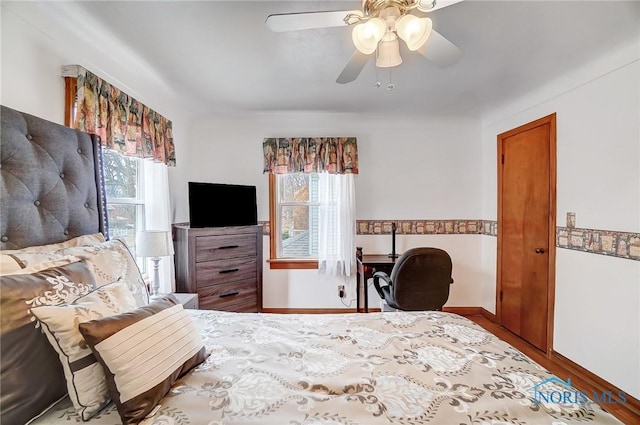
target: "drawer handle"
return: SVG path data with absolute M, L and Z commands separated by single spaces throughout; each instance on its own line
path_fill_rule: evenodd
M 239 270 L 239 268 L 232 268 L 228 269 L 220 270 L 219 273 L 222 274 L 228 273 L 235 272 Z
M 226 246 L 222 246 L 218 248 L 220 249 L 232 249 L 237 248 L 240 246 L 238 245 L 228 245 Z
M 225 294 L 220 294 L 219 297 L 222 298 L 232 296 L 238 295 L 239 293 L 239 291 L 230 291 L 232 292 L 223 293 Z

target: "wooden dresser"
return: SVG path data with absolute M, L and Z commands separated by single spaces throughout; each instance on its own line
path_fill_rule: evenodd
M 198 293 L 198 308 L 243 312 L 260 312 L 262 308 L 262 250 L 263 238 L 262 225 L 212 228 L 190 228 L 188 224 L 173 224 L 173 236 L 175 252 L 176 292 Z

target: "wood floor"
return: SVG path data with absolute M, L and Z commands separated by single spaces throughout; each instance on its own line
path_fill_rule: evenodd
M 550 359 L 542 352 L 517 336 L 481 315 L 466 315 L 464 316 L 472 320 L 487 330 L 515 347 L 530 358 L 560 378 L 564 380 L 570 377 L 572 386 L 588 394 L 597 389 L 584 377 L 559 365 Z M 626 425 L 636 425 L 640 424 L 640 415 L 634 413 L 623 405 L 606 404 L 601 406 L 606 410 L 616 417 Z

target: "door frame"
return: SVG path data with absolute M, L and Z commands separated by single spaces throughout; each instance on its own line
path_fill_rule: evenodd
M 519 133 L 539 126 L 548 124 L 550 129 L 549 140 L 549 201 L 548 222 L 549 230 L 548 241 L 549 257 L 547 275 L 548 288 L 547 297 L 547 330 L 547 342 L 546 353 L 548 358 L 551 354 L 553 347 L 554 314 L 555 296 L 556 242 L 556 215 L 557 211 L 556 198 L 557 174 L 556 131 L 556 112 L 549 115 L 497 135 L 497 168 L 498 172 L 497 181 L 497 200 L 498 204 L 497 219 L 498 223 L 497 230 L 497 262 L 496 285 L 496 317 L 498 324 L 502 325 L 500 296 L 502 288 L 502 234 L 500 230 L 500 224 L 503 218 L 502 204 L 503 196 L 503 155 L 502 140 Z

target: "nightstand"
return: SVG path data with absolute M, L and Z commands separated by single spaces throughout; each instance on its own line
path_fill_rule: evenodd
M 171 293 L 183 306 L 183 308 L 188 309 L 198 309 L 198 294 L 192 293 Z M 152 302 L 154 298 L 158 298 L 166 294 L 159 294 L 156 296 L 151 296 L 150 299 Z

